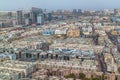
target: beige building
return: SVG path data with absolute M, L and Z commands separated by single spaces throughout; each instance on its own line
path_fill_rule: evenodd
M 105 53 L 104 56 L 104 60 L 107 66 L 107 71 L 109 72 L 113 72 L 117 73 L 117 68 L 118 70 L 117 65 L 114 60 L 113 56 L 109 53 Z
M 1 64 L 0 67 L 0 80 L 20 80 L 18 79 L 24 78 L 30 75 L 32 74 L 30 73 L 34 73 L 32 72 L 36 71 L 37 67 L 35 62 L 30 62 L 16 61 L 11 61 L 7 60 L 5 61 L 0 63 Z
M 68 37 L 79 37 L 80 35 L 80 30 L 76 27 L 72 27 L 68 29 L 67 34 Z
M 104 60 L 106 63 L 110 63 L 110 64 L 114 63 L 114 59 L 112 55 L 108 53 L 105 53 L 104 56 Z

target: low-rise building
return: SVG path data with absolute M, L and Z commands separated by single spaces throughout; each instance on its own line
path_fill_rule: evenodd
M 80 32 L 79 28 L 75 27 L 70 27 L 67 32 L 67 36 L 70 37 L 80 37 Z

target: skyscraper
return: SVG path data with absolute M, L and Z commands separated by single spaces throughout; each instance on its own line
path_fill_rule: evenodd
M 42 9 L 38 8 L 32 7 L 30 14 L 30 18 L 31 18 L 33 24 L 36 24 L 37 22 L 37 17 L 41 12 L 42 14 Z
M 22 17 L 23 13 L 22 10 L 18 10 L 20 11 L 17 11 L 17 21 L 18 25 L 22 25 L 23 23 L 23 15 Z
M 120 9 L 114 9 L 114 13 L 117 17 L 118 16 L 120 15 Z
M 8 12 L 8 18 L 11 19 L 12 17 L 12 12 Z
M 75 9 L 73 9 L 73 14 L 77 13 L 77 10 Z
M 30 13 L 25 13 L 24 16 L 25 21 L 25 25 L 30 25 L 31 24 Z
M 78 9 L 78 13 L 82 13 L 82 10 L 80 9 Z
M 52 14 L 50 13 L 48 13 L 48 20 L 51 21 L 52 19 Z
M 44 24 L 44 14 L 42 13 L 43 14 L 39 14 L 37 17 L 37 24 Z

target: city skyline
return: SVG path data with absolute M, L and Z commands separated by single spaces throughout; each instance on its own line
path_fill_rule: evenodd
M 107 9 L 111 9 L 120 8 L 119 1 L 115 0 L 110 0 L 112 1 L 108 0 L 91 0 L 93 1 L 89 0 L 44 0 L 46 1 L 40 0 L 18 0 L 14 1 L 16 0 L 11 0 L 6 2 L 6 0 L 1 0 L 0 5 L 0 10 L 4 11 L 8 10 L 13 11 L 13 10 L 24 9 L 26 10 L 31 8 L 32 7 L 37 7 L 45 9 L 53 10 L 60 9 L 69 9 L 69 10 L 73 9 L 77 9 L 90 10 L 98 10 Z

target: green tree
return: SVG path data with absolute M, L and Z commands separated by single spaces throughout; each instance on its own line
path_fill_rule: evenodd
M 75 74 L 73 73 L 72 72 L 69 76 L 72 78 L 75 78 Z
M 85 78 L 82 80 L 92 80 L 89 78 Z
M 86 78 L 84 77 L 86 77 L 84 73 L 79 73 L 79 79 L 83 79 L 82 80 Z
M 63 77 L 67 78 L 71 78 L 75 79 L 76 77 L 74 73 L 72 73 Z
M 120 67 L 118 67 L 118 71 L 120 74 Z
M 101 78 L 103 79 L 101 80 L 105 80 L 105 77 L 103 73 Z
M 97 78 L 92 78 L 92 80 L 100 80 Z

